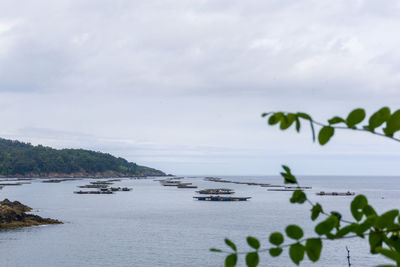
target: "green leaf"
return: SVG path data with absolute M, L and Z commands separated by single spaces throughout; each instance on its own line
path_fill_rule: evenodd
M 275 114 L 274 114 L 270 116 L 268 120 L 268 124 L 270 125 L 274 125 L 280 122 L 281 116 L 279 116 Z
M 315 230 L 315 232 L 319 235 L 326 235 L 330 233 L 337 224 L 337 217 L 331 215 L 330 217 L 316 225 Z
M 356 230 L 356 234 L 360 235 L 358 236 L 363 236 L 364 233 L 373 226 L 376 220 L 376 216 L 374 215 L 367 217 L 367 219 L 358 226 Z
M 391 115 L 390 109 L 387 107 L 383 107 L 372 115 L 369 120 L 368 130 L 373 131 L 380 126 L 390 118 L 390 113 Z
M 363 211 L 366 216 L 377 215 L 377 214 L 373 207 L 369 205 L 366 205 L 363 209 Z
M 298 240 L 302 238 L 303 236 L 303 231 L 299 226 L 295 225 L 288 225 L 285 230 L 287 236 L 293 239 Z
M 347 118 L 346 121 L 347 126 L 350 128 L 354 128 L 354 127 L 365 119 L 366 114 L 364 109 L 358 108 L 360 109 L 356 109 L 351 112 L 350 113 Z
M 237 262 L 237 254 L 231 254 L 227 256 L 225 260 L 225 267 L 232 267 L 236 266 Z
M 291 199 L 290 200 L 291 203 L 297 203 L 301 204 L 305 202 L 307 199 L 306 194 L 301 190 L 295 190 L 292 195 Z
M 388 137 L 393 137 L 393 134 L 398 131 L 400 130 L 400 110 L 397 110 L 397 111 L 393 113 L 387 121 L 386 126 L 386 128 L 384 128 L 385 135 L 390 136 Z
M 296 183 L 296 179 L 293 175 L 281 172 L 280 175 L 281 173 L 281 175 L 284 179 L 284 183 L 287 184 L 294 184 Z
M 282 252 L 283 251 L 282 248 L 278 247 L 277 248 L 273 248 L 269 249 L 269 252 L 272 257 L 276 257 L 280 255 Z
M 337 230 L 340 226 L 340 223 L 342 216 L 339 212 L 333 211 L 332 210 L 331 215 L 336 217 L 337 218 L 337 222 L 338 222 L 336 226 Z
M 296 125 L 295 123 L 296 131 L 299 132 L 300 132 L 301 125 L 300 121 L 298 117 L 296 117 L 295 121 Z
M 289 255 L 292 261 L 297 265 L 303 260 L 304 256 L 305 250 L 304 246 L 299 243 L 297 243 L 292 245 L 291 244 L 289 251 Z
M 329 143 L 330 138 L 334 135 L 334 128 L 329 126 L 324 126 L 320 131 L 318 136 L 318 140 L 320 144 L 321 145 L 325 145 L 328 141 Z
M 213 252 L 222 252 L 222 250 L 214 248 L 211 248 L 210 251 Z
M 340 229 L 339 230 L 336 234 L 335 237 L 339 238 L 343 237 L 349 233 L 352 232 L 356 232 L 357 228 L 358 230 L 359 225 L 355 223 L 353 223 L 351 224 L 346 226 Z
M 400 262 L 400 255 L 396 252 L 395 251 L 380 247 L 377 247 L 376 250 L 376 252 L 381 254 L 395 261 Z
M 251 252 L 246 255 L 246 263 L 248 267 L 256 267 L 258 265 L 259 261 L 259 256 L 257 252 Z
M 284 236 L 279 232 L 273 232 L 275 233 L 271 233 L 269 238 L 269 242 L 274 245 L 278 246 L 284 242 Z
M 269 116 L 267 115 L 271 113 L 269 112 L 265 112 L 267 113 L 262 113 L 262 115 L 260 116 L 264 117 Z
M 368 203 L 367 198 L 363 195 L 359 195 L 355 197 L 351 203 L 350 209 L 351 207 L 351 212 L 354 218 L 358 221 L 360 221 L 363 215 L 363 209 Z
M 260 244 L 259 240 L 253 237 L 249 236 L 247 238 L 247 242 L 249 246 L 255 249 L 259 249 L 260 245 Z
M 296 117 L 294 114 L 290 113 L 288 115 L 284 116 L 283 117 L 281 120 L 280 128 L 281 130 L 285 130 L 289 128 L 293 123 L 295 121 Z
M 306 252 L 308 256 L 309 259 L 314 262 L 318 261 L 319 258 L 321 253 L 322 247 L 322 242 L 320 238 L 310 238 L 312 239 L 307 239 L 305 246 Z
M 304 119 L 312 121 L 310 120 L 312 120 L 311 116 L 307 114 L 302 112 L 300 112 L 296 113 L 297 116 Z
M 379 265 L 375 267 L 396 267 L 396 265 L 389 265 L 385 264 L 383 265 Z
M 311 218 L 313 221 L 317 219 L 319 215 L 319 214 L 323 212 L 322 207 L 319 203 L 318 203 L 314 205 L 311 210 Z
M 291 170 L 288 166 L 284 165 L 282 165 L 282 168 L 287 172 L 285 173 L 291 174 Z
M 387 244 L 392 247 L 398 252 L 400 252 L 400 237 L 397 235 L 396 234 L 392 234 L 389 239 L 385 239 Z
M 282 172 L 280 173 L 281 175 L 284 179 L 284 183 L 287 184 L 295 184 L 297 181 L 295 177 L 291 174 L 291 172 L 290 168 L 284 165 L 282 165 L 283 169 L 287 172 L 286 173 Z
M 315 142 L 315 132 L 314 128 L 313 121 L 310 115 L 309 115 L 305 113 L 300 112 L 296 113 L 297 117 L 300 118 L 307 120 L 310 122 L 310 126 L 312 133 L 313 142 Z
M 382 247 L 382 243 L 384 239 L 384 235 L 381 233 L 374 232 L 370 232 L 369 235 L 370 252 L 373 254 L 375 254 L 377 253 L 376 248 L 381 247 Z
M 395 225 L 394 219 L 398 216 L 399 212 L 399 210 L 391 210 L 386 212 L 377 218 L 376 225 L 377 227 L 382 229 L 384 228 L 388 228 Z
M 328 123 L 331 125 L 341 123 L 346 121 L 343 119 L 343 118 L 335 116 L 336 117 L 331 118 L 333 119 L 328 120 Z
M 237 251 L 236 245 L 230 240 L 226 238 L 225 241 L 226 245 L 230 247 L 231 247 L 232 250 Z

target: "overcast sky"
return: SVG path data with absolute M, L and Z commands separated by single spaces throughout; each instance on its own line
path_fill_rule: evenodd
M 322 121 L 334 115 L 345 115 L 355 107 L 364 107 L 370 113 L 385 105 L 395 109 L 400 108 L 400 1 L 356 1 L 220 0 L 148 0 L 144 1 L 124 0 L 35 1 L 5 0 L 0 3 L 0 137 L 60 148 L 83 148 L 106 152 L 174 174 L 227 174 L 232 175 L 277 174 L 282 163 L 289 164 L 295 173 L 305 174 L 400 175 L 400 144 L 362 133 L 338 133 L 331 143 L 323 147 L 313 144 L 308 130 L 299 135 L 291 131 L 284 133 L 273 127 L 269 127 L 260 116 L 262 112 L 274 110 L 307 111 Z

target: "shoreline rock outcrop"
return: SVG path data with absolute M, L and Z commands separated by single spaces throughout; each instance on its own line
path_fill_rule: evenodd
M 17 201 L 12 202 L 7 199 L 2 200 L 4 201 L 0 201 L 0 228 L 17 228 L 31 226 L 51 224 L 62 224 L 62 222 L 54 219 L 39 217 L 41 216 L 25 213 L 33 210 L 28 206 L 24 205 Z

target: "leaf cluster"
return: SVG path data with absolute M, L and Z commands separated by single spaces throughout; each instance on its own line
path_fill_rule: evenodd
M 395 111 L 392 113 L 389 107 L 383 107 L 370 116 L 367 123 L 361 126 L 360 124 L 366 119 L 366 113 L 364 109 L 360 108 L 355 109 L 349 113 L 346 117 L 334 116 L 323 123 L 315 121 L 309 114 L 302 112 L 290 113 L 292 112 L 273 112 L 263 113 L 261 116 L 267 118 L 268 125 L 279 125 L 280 130 L 286 130 L 293 126 L 297 132 L 300 132 L 302 125 L 302 121 L 309 123 L 314 141 L 317 139 L 320 145 L 324 145 L 328 143 L 334 135 L 336 129 L 343 129 L 363 131 L 400 141 L 400 139 L 395 138 L 394 135 L 400 131 L 400 109 Z M 316 128 L 318 125 L 320 128 L 317 135 Z
M 346 238 L 359 238 L 368 241 L 371 254 L 380 254 L 391 260 L 394 264 L 388 265 L 380 265 L 380 267 L 400 266 L 400 215 L 397 209 L 387 211 L 379 215 L 369 203 L 367 197 L 363 195 L 358 195 L 350 202 L 350 210 L 354 221 L 344 220 L 338 211 L 325 212 L 321 204 L 312 202 L 301 189 L 297 179 L 292 173 L 288 166 L 284 165 L 281 174 L 286 184 L 296 184 L 299 189 L 294 191 L 290 199 L 291 204 L 302 204 L 307 203 L 311 204 L 310 217 L 312 221 L 319 220 L 314 229 L 315 237 L 304 238 L 304 231 L 299 225 L 288 225 L 283 232 L 274 232 L 269 235 L 269 246 L 261 249 L 261 242 L 255 237 L 247 236 L 247 243 L 251 249 L 246 252 L 238 252 L 236 245 L 230 239 L 225 239 L 225 243 L 232 251 L 228 252 L 218 249 L 211 249 L 211 251 L 227 253 L 225 260 L 225 267 L 231 267 L 236 266 L 239 254 L 246 254 L 246 263 L 248 267 L 259 266 L 259 254 L 268 252 L 270 256 L 277 257 L 281 255 L 284 249 L 288 247 L 288 254 L 294 264 L 298 265 L 304 260 L 305 254 L 313 263 L 319 260 L 325 240 L 334 240 Z M 392 113 L 388 107 L 383 107 L 370 116 L 366 125 L 360 126 L 367 116 L 365 110 L 359 108 L 352 111 L 344 118 L 335 116 L 328 120 L 326 124 L 314 121 L 310 115 L 300 112 L 295 113 L 279 112 L 271 112 L 262 114 L 263 117 L 268 117 L 268 125 L 278 125 L 282 131 L 294 126 L 298 133 L 301 129 L 301 121 L 308 121 L 315 142 L 316 138 L 316 126 L 320 127 L 318 134 L 318 141 L 321 146 L 327 144 L 335 133 L 335 129 L 343 129 L 363 131 L 389 138 L 395 141 L 400 141 L 393 136 L 400 131 L 400 109 Z M 290 241 L 285 243 L 285 239 Z

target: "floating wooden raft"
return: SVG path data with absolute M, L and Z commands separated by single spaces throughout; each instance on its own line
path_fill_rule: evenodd
M 181 184 L 176 187 L 178 188 L 199 188 L 197 186 L 193 185 L 191 185 Z
M 89 185 L 77 186 L 80 188 L 105 188 L 109 187 L 109 185 L 101 184 L 93 184 Z
M 192 198 L 194 198 L 201 201 L 246 201 L 252 197 L 231 197 L 213 196 L 195 196 Z
M 0 186 L 19 186 L 23 184 L 24 184 L 26 183 L 19 182 L 17 183 L 1 183 Z
M 66 181 L 70 181 L 73 179 L 50 179 L 48 180 L 42 180 L 42 183 L 60 183 Z
M 263 187 L 282 187 L 282 188 L 286 186 L 282 185 L 278 185 L 268 184 L 264 184 L 260 186 Z
M 89 182 L 92 184 L 97 185 L 95 184 L 104 185 L 102 184 L 108 185 L 106 184 L 110 185 L 114 183 L 106 181 L 96 181 L 94 182 Z
M 312 187 L 310 186 L 285 186 L 285 189 L 312 189 Z
M 234 191 L 232 189 L 222 188 L 218 188 L 216 189 L 205 189 L 198 191 L 196 191 L 197 193 L 202 194 L 212 194 L 210 195 L 217 194 L 234 194 Z
M 322 196 L 350 196 L 355 195 L 355 192 L 349 192 L 351 191 L 345 192 L 328 192 L 320 191 L 322 192 L 318 192 L 315 194 Z
M 113 192 L 111 191 L 76 191 L 73 193 L 78 194 L 113 194 Z
M 292 191 L 301 190 L 303 189 L 288 188 L 272 188 L 267 190 L 268 191 Z

